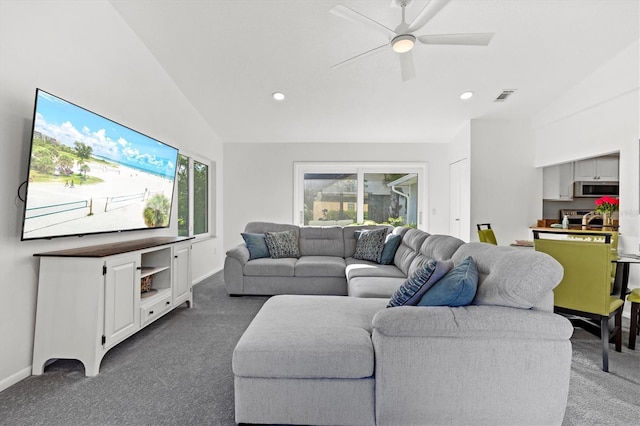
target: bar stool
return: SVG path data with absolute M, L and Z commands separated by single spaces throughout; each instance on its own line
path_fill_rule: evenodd
M 628 345 L 629 349 L 635 350 L 636 335 L 640 332 L 640 288 L 636 288 L 627 296 L 627 300 L 631 303 L 631 318 L 630 322 L 629 343 Z

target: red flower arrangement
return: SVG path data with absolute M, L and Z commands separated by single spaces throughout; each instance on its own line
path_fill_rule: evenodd
M 600 213 L 606 213 L 611 214 L 619 209 L 619 199 L 608 196 L 604 196 L 599 198 L 595 201 L 596 211 Z

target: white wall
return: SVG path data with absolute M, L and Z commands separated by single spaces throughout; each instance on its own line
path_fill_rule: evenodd
M 534 153 L 533 136 L 529 121 L 471 120 L 471 226 L 481 223 L 491 223 L 499 245 L 508 245 L 517 239 L 524 240 L 533 238 L 529 227 L 535 225 L 542 213 L 542 171 L 534 168 Z M 477 233 L 472 240 L 477 241 Z
M 37 285 L 38 263 L 32 253 L 141 237 L 140 233 L 128 233 L 126 237 L 117 235 L 20 242 L 20 233 L 23 204 L 16 196 L 19 185 L 26 180 L 30 132 L 36 86 L 172 145 L 218 161 L 218 171 L 222 169 L 222 145 L 219 138 L 205 123 L 134 34 L 107 1 L 2 1 L 0 5 L 0 158 L 0 193 L 4 202 L 0 208 L 0 391 L 30 374 Z M 200 255 L 195 263 L 194 279 L 223 264 L 219 249 L 217 256 L 208 256 L 203 267 Z M 214 239 L 198 244 L 200 248 L 217 246 L 219 240 Z M 208 145 L 189 145 L 199 141 L 207 141 Z M 176 235 L 175 222 L 168 233 Z M 159 231 L 154 235 L 167 234 Z
M 224 144 L 224 162 L 227 166 L 224 173 L 225 190 L 224 195 L 224 242 L 225 250 L 243 241 L 240 235 L 248 221 L 268 221 L 286 223 L 293 223 L 293 163 L 302 161 L 329 162 L 377 162 L 386 161 L 409 162 L 428 162 L 428 220 L 427 230 L 431 233 L 448 233 L 448 210 L 449 206 L 447 144 L 360 144 L 356 143 L 332 144 L 255 144 Z
M 638 40 L 595 71 L 537 114 L 533 120 L 536 148 L 536 166 L 544 166 L 619 151 L 620 155 L 620 252 L 638 252 L 640 240 L 640 162 L 639 158 L 640 122 L 640 43 Z M 640 271 L 632 267 L 633 286 L 640 287 Z
M 579 82 L 562 96 L 537 114 L 533 119 L 536 147 L 536 166 L 544 166 L 614 152 L 620 152 L 620 202 L 619 221 L 620 229 L 619 252 L 640 253 L 640 78 L 640 41 L 639 39 L 585 79 Z M 640 288 L 640 268 L 633 264 L 630 268 L 629 288 Z M 626 304 L 624 315 L 629 316 L 630 304 Z

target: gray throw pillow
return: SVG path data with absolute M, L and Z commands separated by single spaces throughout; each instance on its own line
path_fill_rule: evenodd
M 372 261 L 380 264 L 380 262 L 387 232 L 387 228 L 381 228 L 383 229 L 369 230 L 360 233 L 357 239 L 356 248 L 353 258 L 356 259 Z
M 297 237 L 295 232 L 291 230 L 278 232 L 265 232 L 265 241 L 271 258 L 299 258 L 300 256 Z

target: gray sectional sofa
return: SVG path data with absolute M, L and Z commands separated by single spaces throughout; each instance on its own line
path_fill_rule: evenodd
M 485 243 L 465 243 L 450 236 L 433 235 L 414 229 L 396 228 L 391 231 L 403 236 L 391 266 L 353 259 L 356 227 L 317 228 L 265 223 L 249 223 L 245 231 L 255 233 L 294 229 L 299 235 L 300 259 L 249 259 L 248 250 L 239 246 L 226 253 L 225 280 L 229 294 L 278 294 L 267 301 L 238 342 L 233 355 L 236 419 L 237 423 L 351 425 L 502 424 L 562 424 L 569 387 L 572 327 L 569 321 L 553 312 L 553 288 L 560 282 L 563 270 L 553 258 L 532 250 L 493 246 Z M 439 307 L 406 306 L 386 308 L 391 295 L 426 258 L 450 259 L 455 266 L 471 255 L 478 269 L 478 288 L 471 306 Z M 343 276 L 337 276 L 342 264 Z
M 428 258 L 443 260 L 450 259 L 453 254 L 464 242 L 451 236 L 429 234 L 420 230 L 402 227 L 374 226 L 344 226 L 319 227 L 311 226 L 301 227 L 293 225 L 262 222 L 249 222 L 245 228 L 245 233 L 280 232 L 290 230 L 297 234 L 301 258 L 262 258 L 250 260 L 250 254 L 246 244 L 240 244 L 227 252 L 224 267 L 224 276 L 227 292 L 231 295 L 266 295 L 289 294 L 344 295 L 363 297 L 389 297 L 406 278 L 410 271 Z M 401 235 L 402 239 L 391 265 L 382 265 L 372 262 L 353 258 L 356 248 L 355 232 L 360 230 L 386 228 L 391 232 Z

